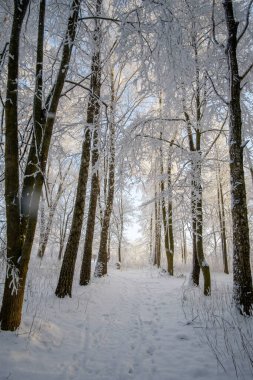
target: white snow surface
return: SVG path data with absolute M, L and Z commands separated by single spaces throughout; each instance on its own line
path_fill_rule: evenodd
M 110 268 L 110 274 L 105 278 L 93 280 L 89 287 L 74 286 L 72 298 L 58 299 L 54 294 L 53 286 L 41 296 L 36 307 L 29 306 L 29 298 L 36 297 L 36 290 L 26 298 L 22 325 L 18 332 L 0 332 L 0 379 L 19 380 L 135 380 L 188 380 L 197 379 L 214 380 L 237 379 L 232 363 L 227 363 L 226 372 L 221 368 L 207 343 L 201 338 L 200 329 L 195 327 L 193 321 L 187 321 L 182 308 L 183 287 L 187 282 L 185 276 L 171 278 L 155 269 L 138 269 L 118 270 Z M 252 379 L 251 375 L 246 372 L 243 379 Z

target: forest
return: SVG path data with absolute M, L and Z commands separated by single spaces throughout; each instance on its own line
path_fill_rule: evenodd
M 0 379 L 27 380 L 112 380 L 253 379 L 253 287 L 252 283 L 253 237 L 253 0 L 0 0 Z

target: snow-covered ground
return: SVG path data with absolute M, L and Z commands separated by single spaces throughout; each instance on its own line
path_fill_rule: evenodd
M 187 380 L 196 379 L 215 380 L 236 379 L 236 373 L 233 365 L 233 361 L 225 358 L 222 363 L 226 372 L 217 363 L 217 359 L 205 339 L 200 325 L 201 321 L 191 317 L 190 306 L 193 300 L 186 289 L 186 277 L 182 276 L 172 278 L 154 269 L 136 270 L 138 269 L 118 270 L 110 268 L 110 275 L 106 278 L 95 280 L 87 287 L 75 287 L 72 299 L 59 300 L 54 296 L 53 287 L 48 283 L 44 283 L 44 291 L 38 298 L 39 290 L 29 284 L 22 326 L 17 333 L 0 332 L 0 379 L 19 380 L 131 380 Z M 245 367 L 243 379 L 252 379 L 250 371 Z M 216 281 L 220 281 L 224 276 L 218 276 Z M 203 297 L 199 295 L 198 304 Z M 230 276 L 227 282 L 231 282 Z

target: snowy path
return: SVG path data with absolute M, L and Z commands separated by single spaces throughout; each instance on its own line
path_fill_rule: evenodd
M 114 270 L 108 278 L 96 281 L 86 288 L 77 287 L 78 294 L 71 299 L 58 300 L 52 294 L 47 301 L 47 305 L 50 309 L 46 316 L 46 322 L 42 323 L 40 330 L 29 336 L 31 337 L 0 332 L 0 379 L 19 380 L 132 380 L 189 380 L 193 379 L 218 380 L 233 379 L 219 368 L 207 345 L 202 343 L 191 325 L 187 325 L 181 308 L 181 289 L 184 279 L 161 276 L 157 271 L 141 270 L 118 271 Z

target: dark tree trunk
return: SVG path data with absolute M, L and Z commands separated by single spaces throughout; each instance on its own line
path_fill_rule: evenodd
M 169 152 L 168 163 L 167 173 L 168 179 L 167 177 L 168 191 L 168 224 L 169 244 L 169 249 L 170 267 L 172 272 L 169 274 L 173 275 L 173 268 L 174 248 L 174 244 L 173 223 L 173 213 L 172 192 L 172 187 L 171 172 L 172 168 L 171 157 L 171 152 Z
M 36 117 L 34 124 L 35 127 L 31 147 L 29 151 L 23 184 L 21 202 L 21 212 L 22 216 L 21 223 L 21 232 L 24 240 L 27 230 L 29 219 L 31 215 L 37 220 L 37 210 L 36 205 L 32 204 L 32 195 L 36 181 L 41 182 L 40 176 L 43 171 L 42 169 L 46 167 L 51 139 L 54 124 L 57 110 L 61 94 L 68 71 L 73 45 L 75 39 L 78 21 L 78 17 L 80 6 L 80 0 L 73 0 L 72 4 L 66 32 L 63 43 L 63 49 L 61 62 L 55 83 L 46 101 L 45 109 L 39 111 L 37 106 L 33 108 L 38 110 L 34 112 L 34 117 Z M 40 195 L 41 193 L 40 185 L 36 187 Z M 43 42 L 39 42 L 39 44 L 43 49 Z M 42 71 L 41 74 L 38 78 L 42 78 Z M 37 64 L 37 70 L 39 70 L 39 66 Z M 36 94 L 34 98 L 38 100 Z M 40 40 L 42 35 L 40 33 Z M 41 61 L 37 60 L 39 64 Z
M 192 124 L 189 115 L 186 110 L 185 103 L 185 99 L 183 99 L 183 103 L 185 118 L 187 123 L 187 127 L 189 146 L 191 157 L 191 168 L 192 174 L 191 187 L 192 185 L 191 198 L 192 226 L 193 232 L 193 260 L 192 281 L 194 285 L 199 285 L 199 273 L 201 268 L 204 280 L 204 295 L 211 295 L 211 282 L 210 269 L 204 255 L 203 244 L 203 221 L 202 198 L 202 175 L 201 171 L 202 167 L 201 146 L 201 122 L 203 115 L 204 109 L 201 108 L 206 105 L 205 92 L 202 100 L 200 94 L 201 89 L 200 82 L 200 73 L 198 51 L 197 36 L 195 32 L 192 37 L 192 46 L 194 50 L 195 70 L 196 89 L 194 94 L 196 111 L 196 126 L 194 127 L 195 143 L 192 131 Z
M 109 170 L 108 189 L 107 194 L 106 206 L 103 219 L 101 232 L 100 237 L 100 244 L 99 248 L 98 257 L 95 270 L 95 276 L 100 277 L 107 274 L 107 265 L 108 257 L 107 252 L 108 236 L 109 232 L 111 215 L 113 207 L 114 197 L 115 158 L 115 123 L 114 119 L 115 115 L 115 99 L 114 80 L 113 69 L 111 72 L 111 103 L 110 108 L 111 114 L 111 118 L 109 126 L 109 132 L 110 134 L 109 139 L 110 149 Z M 119 250 L 119 263 L 121 263 L 121 253 Z
M 41 103 L 41 97 L 38 92 L 42 82 L 42 70 L 41 53 L 40 49 L 43 48 L 43 39 L 45 6 L 45 0 L 40 2 L 40 11 L 38 37 L 38 44 L 36 73 L 39 73 L 36 82 L 33 117 L 34 129 L 33 144 L 28 155 L 27 167 L 26 167 L 21 200 L 21 225 L 16 226 L 17 230 L 20 230 L 20 236 L 16 243 L 19 244 L 18 264 L 16 267 L 19 271 L 19 280 L 17 292 L 12 295 L 10 284 L 11 276 L 6 278 L 1 314 L 2 324 L 2 328 L 8 330 L 14 330 L 20 325 L 25 287 L 29 261 L 36 227 L 40 197 L 44 180 L 43 176 L 45 171 L 52 132 L 56 113 L 61 93 L 67 73 L 72 49 L 75 36 L 80 4 L 80 0 L 73 0 L 71 12 L 68 23 L 67 31 L 64 42 L 63 53 L 62 59 L 56 82 L 53 89 L 48 115 L 44 127 L 42 121 L 44 122 L 44 117 L 41 112 L 37 112 Z M 18 12 L 28 5 L 29 1 L 22 0 L 23 2 L 17 1 L 18 5 Z M 37 133 L 36 127 L 43 127 L 44 131 L 42 141 L 39 141 L 41 131 Z M 18 48 L 19 35 L 16 35 L 14 45 Z M 18 49 L 13 56 L 18 58 Z M 12 258 L 17 254 L 12 250 Z M 27 173 L 34 174 L 30 176 L 26 176 Z M 17 102 L 17 92 L 15 96 Z M 31 165 L 32 169 L 27 169 Z M 18 24 L 16 23 L 14 30 Z M 14 62 L 18 62 L 17 58 Z M 15 316 L 15 321 L 12 317 Z
M 35 173 L 40 170 L 40 156 L 41 146 L 46 119 L 43 110 L 43 69 L 44 47 L 43 49 L 44 41 L 44 30 L 45 18 L 46 0 L 40 1 L 40 9 L 38 30 L 37 49 L 36 68 L 35 72 L 36 74 L 35 90 L 33 102 L 33 120 L 32 141 L 25 170 L 24 181 L 21 199 L 21 229 L 22 243 L 24 243 L 25 236 L 29 215 L 30 205 L 35 179 Z
M 194 284 L 198 285 L 194 280 L 194 276 L 198 277 L 198 268 L 199 266 L 203 274 L 204 282 L 204 295 L 211 295 L 211 284 L 210 269 L 208 264 L 205 259 L 203 247 L 203 215 L 202 202 L 201 165 L 202 167 L 200 146 L 201 142 L 201 134 L 199 128 L 196 131 L 196 148 L 194 152 L 192 152 L 192 202 L 193 224 L 193 231 L 196 247 L 196 257 L 194 252 L 193 255 L 193 263 L 196 267 L 195 269 L 193 266 L 192 278 Z M 198 262 L 197 265 L 196 258 Z M 200 117 L 198 120 L 200 121 Z
M 229 74 L 229 109 L 230 113 L 229 124 L 229 130 L 230 134 L 229 139 L 230 174 L 231 189 L 233 245 L 233 295 L 235 303 L 242 313 L 249 315 L 252 311 L 253 297 L 252 278 L 250 264 L 250 250 L 246 195 L 243 161 L 242 132 L 242 120 L 240 100 L 241 92 L 241 81 L 238 70 L 237 51 L 237 38 L 238 22 L 235 21 L 233 10 L 233 4 L 232 0 L 224 0 L 223 3 L 228 34 L 226 50 Z
M 150 230 L 149 234 L 150 234 L 149 247 L 150 253 L 149 251 L 150 257 L 150 263 L 152 262 L 153 252 L 153 216 L 151 213 L 150 220 Z
M 45 126 L 45 130 L 41 146 L 40 163 L 40 170 L 36 176 L 30 203 L 29 216 L 28 220 L 25 220 L 26 227 L 25 240 L 23 246 L 23 250 L 21 262 L 27 270 L 30 257 L 37 221 L 37 216 L 42 188 L 44 181 L 44 175 L 46 168 L 50 144 L 55 117 L 64 83 L 67 73 L 72 50 L 75 37 L 78 20 L 78 16 L 80 7 L 80 0 L 73 0 L 70 16 L 68 22 L 67 32 L 65 38 L 66 43 L 64 43 L 63 54 L 61 63 L 56 82 L 52 96 L 49 112 Z
M 85 131 L 85 139 L 83 143 L 82 150 L 81 162 L 79 172 L 77 192 L 76 197 L 71 227 L 63 260 L 57 287 L 55 293 L 59 298 L 63 298 L 67 295 L 71 296 L 74 271 L 77 254 L 83 221 L 84 210 L 85 204 L 86 188 L 88 179 L 88 175 L 90 158 L 90 127 L 88 126 Z M 92 122 L 91 117 L 93 115 L 93 109 L 89 105 L 88 110 L 90 118 L 90 122 Z M 92 115 L 90 113 L 92 110 Z
M 154 261 L 154 265 L 157 265 L 158 268 L 160 268 L 161 256 L 161 229 L 160 210 L 160 201 L 157 200 L 157 193 L 155 193 L 155 199 L 156 197 L 155 204 L 155 244 Z
M 19 259 L 21 255 L 20 218 L 19 185 L 19 161 L 18 138 L 18 85 L 19 63 L 19 47 L 21 30 L 26 11 L 30 1 L 26 0 L 22 1 L 14 1 L 14 13 L 10 41 L 7 80 L 7 87 L 5 109 L 5 181 L 5 195 L 6 211 L 7 233 L 7 268 L 4 291 L 3 299 L 0 318 L 1 320 L 1 328 L 4 330 L 16 330 L 20 323 L 21 319 L 22 299 L 18 300 L 18 290 L 14 291 L 12 283 L 13 279 L 12 268 L 19 276 Z
M 199 265 L 197 253 L 197 243 L 196 238 L 197 234 L 196 227 L 195 206 L 193 199 L 194 199 L 194 195 L 192 191 L 191 199 L 191 203 L 192 221 L 192 272 L 191 274 L 193 285 L 198 286 L 199 286 L 200 267 Z
M 107 262 L 109 262 L 111 257 L 111 238 L 110 225 L 109 227 L 108 236 L 107 251 Z
M 122 260 L 122 251 L 121 253 L 122 245 L 123 236 L 124 226 L 124 213 L 123 204 L 122 193 L 121 195 L 119 209 L 119 220 L 120 218 L 119 224 L 117 230 L 118 228 L 118 260 L 120 264 Z
M 198 262 L 203 274 L 204 282 L 204 295 L 211 295 L 211 284 L 210 269 L 208 264 L 205 259 L 203 247 L 203 221 L 202 198 L 202 187 L 200 182 L 201 178 L 201 158 L 198 159 L 197 160 L 197 168 L 195 171 L 196 176 L 194 180 L 194 200 L 196 220 L 196 240 L 197 254 Z M 196 152 L 199 156 L 200 152 Z
M 199 286 L 200 266 L 198 261 L 197 248 L 197 232 L 196 228 L 197 224 L 196 219 L 195 195 L 193 175 L 194 173 L 193 165 L 194 159 L 191 159 L 191 196 L 191 205 L 192 239 L 192 266 L 191 279 L 194 286 Z M 185 100 L 183 97 L 183 103 L 184 113 L 187 125 L 187 130 L 189 146 L 190 154 L 193 155 L 196 149 L 194 144 L 191 126 L 190 119 L 188 114 L 185 108 Z
M 160 171 L 161 179 L 160 183 L 161 195 L 161 199 L 162 215 L 164 231 L 164 244 L 167 261 L 167 270 L 170 275 L 173 275 L 173 256 L 171 255 L 169 241 L 169 228 L 168 224 L 166 208 L 165 197 L 164 193 L 165 191 L 164 181 L 163 176 L 164 176 L 163 163 L 163 159 L 162 148 L 160 148 Z M 162 135 L 160 135 L 160 138 L 162 138 Z
M 224 198 L 223 194 L 222 183 L 221 184 L 219 173 L 218 174 L 217 192 L 218 196 L 218 210 L 220 226 L 220 232 L 222 249 L 223 265 L 224 273 L 229 274 L 228 266 L 227 253 L 226 233 L 225 216 Z
M 185 230 L 184 224 L 182 221 L 182 260 L 186 265 L 187 259 L 187 246 Z
M 99 191 L 99 177 L 97 165 L 99 156 L 98 145 L 98 126 L 95 126 L 93 138 L 92 163 L 92 175 L 90 195 L 90 199 L 86 232 L 82 263 L 81 268 L 79 285 L 87 285 L 90 281 L 91 271 L 92 251 L 93 241 L 95 226 L 96 213 L 97 203 Z
M 82 148 L 82 154 L 78 180 L 78 184 L 76 197 L 73 216 L 70 232 L 63 260 L 57 287 L 55 293 L 58 298 L 63 298 L 67 295 L 71 297 L 72 293 L 72 286 L 76 260 L 82 228 L 85 205 L 86 190 L 89 170 L 90 154 L 91 126 L 95 126 L 98 122 L 100 107 L 100 101 L 99 103 L 101 84 L 101 69 L 100 46 L 101 34 L 99 21 L 95 20 L 96 26 L 93 36 L 93 40 L 95 48 L 94 53 L 92 57 L 91 70 L 90 94 L 89 99 L 87 113 L 87 125 L 85 131 L 85 136 Z M 96 14 L 100 15 L 102 0 L 97 0 L 96 9 Z
M 38 257 L 42 258 L 44 254 L 42 255 L 41 251 L 41 247 L 44 241 L 45 237 L 46 228 L 45 211 L 45 201 L 43 192 L 42 190 L 40 205 L 40 237 L 39 242 Z

